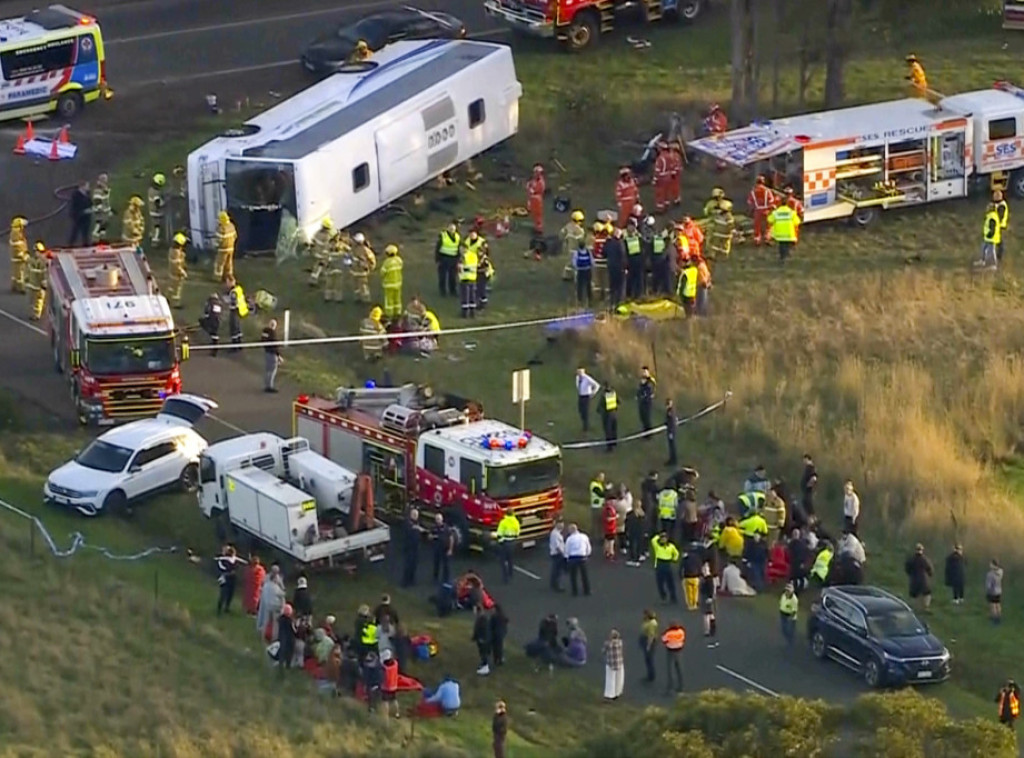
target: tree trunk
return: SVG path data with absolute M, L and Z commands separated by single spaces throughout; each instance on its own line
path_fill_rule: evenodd
M 757 96 L 755 74 L 756 42 L 755 37 L 755 24 L 753 6 L 754 0 L 731 0 L 732 80 L 732 106 L 738 120 L 745 120 L 756 112 Z
M 824 101 L 825 108 L 837 108 L 841 106 L 844 98 L 844 70 L 849 54 L 850 38 L 849 29 L 853 5 L 852 0 L 828 0 L 826 12 L 825 57 L 826 69 L 825 78 Z
M 785 26 L 785 19 L 786 15 L 785 0 L 774 0 L 773 46 L 772 57 L 772 112 L 778 112 L 780 97 L 780 78 L 782 37 Z
M 730 17 L 731 45 L 731 67 L 732 101 L 734 111 L 741 109 L 746 99 L 746 82 L 743 74 L 744 68 L 744 20 L 745 0 L 731 0 Z M 734 115 L 739 116 L 738 112 Z

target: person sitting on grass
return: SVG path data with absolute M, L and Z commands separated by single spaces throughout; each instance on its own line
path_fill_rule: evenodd
M 563 665 L 571 667 L 581 667 L 585 665 L 587 660 L 587 638 L 579 623 L 578 619 L 574 617 L 567 619 L 568 636 L 562 640 L 565 649 L 562 661 Z
M 524 646 L 527 657 L 538 659 L 541 665 L 554 666 L 562 658 L 562 647 L 558 637 L 558 618 L 556 614 L 549 614 L 542 619 L 539 625 L 537 638 Z
M 312 650 L 318 664 L 322 666 L 326 665 L 335 646 L 335 641 L 329 637 L 324 629 L 321 627 L 314 630 Z
M 417 709 L 420 716 L 441 715 L 452 717 L 457 715 L 461 707 L 461 694 L 459 682 L 447 673 L 436 688 L 424 690 L 421 702 Z

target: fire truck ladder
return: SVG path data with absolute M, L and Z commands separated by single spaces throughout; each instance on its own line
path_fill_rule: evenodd
M 56 262 L 75 300 L 104 296 L 129 296 L 148 292 L 148 283 L 134 247 L 96 247 L 61 250 L 56 251 Z
M 601 0 L 595 5 L 600 15 L 600 29 L 601 33 L 607 33 L 613 30 L 615 23 L 614 0 Z

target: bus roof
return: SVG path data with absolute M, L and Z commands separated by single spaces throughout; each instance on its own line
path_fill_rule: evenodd
M 301 159 L 457 73 L 493 55 L 510 53 L 506 46 L 493 43 L 470 41 L 427 40 L 397 42 L 374 54 L 372 61 L 376 66 L 365 73 L 337 73 L 247 122 L 260 130 L 246 141 L 250 146 L 242 151 L 243 157 L 293 161 Z
M 421 443 L 429 443 L 432 437 L 442 439 L 453 449 L 484 456 L 488 463 L 497 466 L 501 466 L 527 462 L 559 456 L 560 451 L 557 445 L 534 435 L 528 436 L 515 427 L 495 419 L 484 420 L 433 430 L 424 433 L 420 438 Z M 498 438 L 500 446 L 496 448 L 484 447 L 484 439 Z M 525 440 L 524 446 L 519 448 L 519 439 Z M 511 449 L 506 449 L 504 443 L 511 442 Z
M 75 300 L 72 304 L 72 311 L 86 333 L 91 336 L 101 337 L 108 336 L 136 336 L 172 332 L 174 328 L 172 313 L 165 298 L 157 295 L 145 295 L 128 297 L 106 296 Z
M 33 11 L 25 16 L 0 21 L 0 44 L 24 42 L 47 36 L 52 32 L 79 27 L 87 27 L 96 25 L 95 18 L 62 5 L 53 5 L 47 8 Z

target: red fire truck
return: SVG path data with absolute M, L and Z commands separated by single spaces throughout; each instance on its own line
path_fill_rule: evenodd
M 80 423 L 103 425 L 158 414 L 166 395 L 181 392 L 180 361 L 188 355 L 187 337 L 177 335 L 168 301 L 157 293 L 155 281 L 145 257 L 132 245 L 101 246 L 52 250 L 48 267 L 48 321 L 54 364 L 58 372 L 67 374 Z
M 664 17 L 690 23 L 696 20 L 704 11 L 708 0 L 484 0 L 486 14 L 496 18 L 514 30 L 533 36 L 558 39 L 571 52 L 581 51 L 596 44 L 600 36 L 615 29 L 620 19 L 632 15 L 648 23 L 660 20 Z
M 484 418 L 481 405 L 453 396 L 437 399 L 429 388 L 409 384 L 398 388 L 339 389 L 335 399 L 300 396 L 293 405 L 293 431 L 309 441 L 311 449 L 351 470 L 369 473 L 373 481 L 376 508 L 393 519 L 400 518 L 410 504 L 418 506 L 425 524 L 439 511 L 461 532 L 462 544 L 478 549 L 487 543 L 505 508 L 517 513 L 521 527 L 520 543 L 528 548 L 547 535 L 562 507 L 561 452 L 558 446 L 500 421 Z

